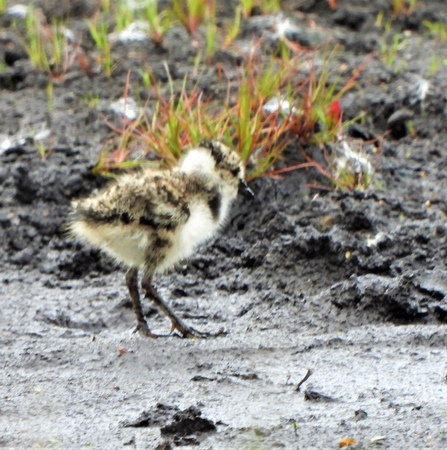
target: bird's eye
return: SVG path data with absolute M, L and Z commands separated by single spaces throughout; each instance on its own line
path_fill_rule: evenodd
M 231 172 L 231 174 L 235 177 L 237 177 L 238 176 L 240 172 L 240 168 L 235 168 L 237 169 L 233 169 Z

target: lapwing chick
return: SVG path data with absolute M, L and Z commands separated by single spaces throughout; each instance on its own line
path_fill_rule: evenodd
M 154 275 L 164 272 L 182 260 L 193 255 L 199 246 L 212 239 L 227 220 L 231 204 L 239 193 L 249 197 L 254 195 L 245 182 L 245 167 L 237 153 L 217 141 L 203 141 L 198 147 L 187 151 L 177 167 L 169 170 L 150 170 L 123 176 L 96 195 L 73 203 L 73 217 L 69 227 L 71 234 L 79 240 L 102 250 L 127 267 L 126 282 L 137 321 L 137 331 L 146 336 L 158 337 L 150 331 L 142 311 L 138 283 L 138 270 L 142 268 L 142 291 L 172 322 L 172 331 L 177 330 L 183 337 L 202 336 L 206 335 L 185 324 L 162 299 L 153 284 Z

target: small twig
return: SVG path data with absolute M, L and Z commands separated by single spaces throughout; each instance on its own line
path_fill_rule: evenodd
M 299 393 L 301 385 L 313 374 L 313 371 L 310 369 L 309 368 L 306 374 L 303 379 L 299 382 L 296 388 L 296 392 L 297 390 Z

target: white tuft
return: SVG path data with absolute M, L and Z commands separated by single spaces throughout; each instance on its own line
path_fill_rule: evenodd
M 129 97 L 125 98 L 121 98 L 111 103 L 109 109 L 115 114 L 123 116 L 132 121 L 137 119 L 141 112 L 141 108 L 138 107 L 135 100 Z
M 51 130 L 46 128 L 45 128 L 34 135 L 34 141 L 36 142 L 40 142 L 44 141 L 50 137 L 51 135 Z
M 108 36 L 109 41 L 114 42 L 118 41 L 122 43 L 139 41 L 140 42 L 149 39 L 150 27 L 148 23 L 143 21 L 135 21 L 130 24 L 124 29 L 119 33 L 113 33 Z
M 287 35 L 292 33 L 296 33 L 299 29 L 289 18 L 285 18 L 281 13 L 276 17 L 275 26 L 275 35 L 278 39 L 283 40 L 287 40 Z
M 60 31 L 68 42 L 73 44 L 77 42 L 76 36 L 74 32 L 71 30 L 65 27 L 60 27 Z
M 365 150 L 363 142 L 359 142 L 358 140 L 347 140 L 339 136 L 335 151 L 336 153 L 333 159 L 335 177 L 343 179 L 345 175 L 350 175 L 363 181 L 358 187 L 368 187 L 372 178 L 374 171 L 373 167 Z
M 367 247 L 374 248 L 381 244 L 384 244 L 388 239 L 387 235 L 384 233 L 380 231 L 372 238 L 368 238 L 366 243 Z
M 21 4 L 17 4 L 7 8 L 6 13 L 7 15 L 20 18 L 25 18 L 28 12 L 28 7 L 25 5 Z
M 1 134 L 0 137 L 0 153 L 6 152 L 11 149 L 21 146 L 25 145 L 26 141 L 20 134 L 13 136 L 9 136 L 5 134 Z
M 430 83 L 429 81 L 424 79 L 420 79 L 416 84 L 417 94 L 420 101 L 424 101 L 430 88 Z
M 274 97 L 265 103 L 263 107 L 264 112 L 271 114 L 279 111 L 287 115 L 291 113 L 296 114 L 298 110 L 293 106 L 291 104 L 288 100 L 282 97 Z

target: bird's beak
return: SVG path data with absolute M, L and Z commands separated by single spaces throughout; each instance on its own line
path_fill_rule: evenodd
M 247 198 L 252 199 L 254 198 L 254 194 L 253 192 L 248 186 L 245 180 L 241 179 L 239 183 L 238 192 L 238 194 L 240 194 Z

